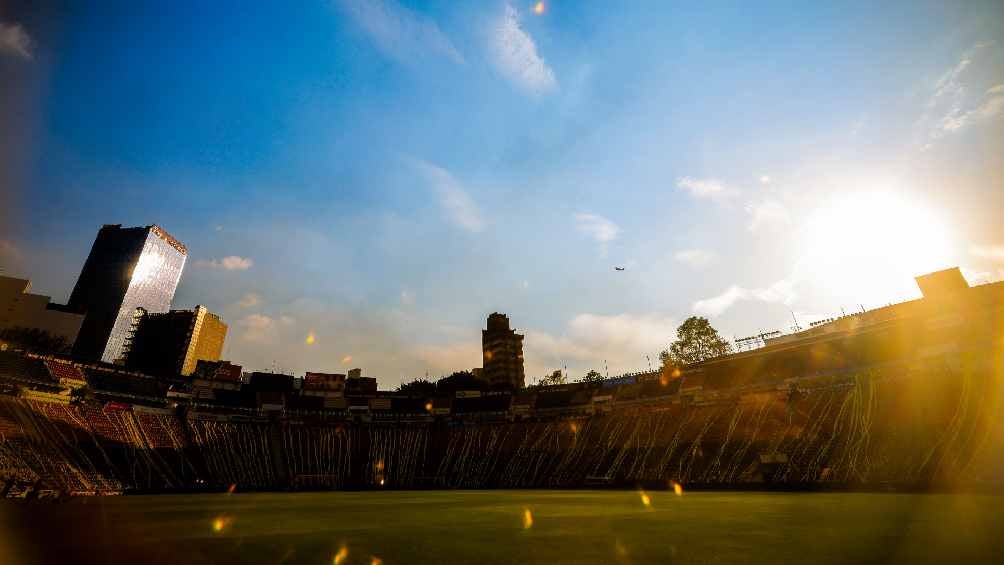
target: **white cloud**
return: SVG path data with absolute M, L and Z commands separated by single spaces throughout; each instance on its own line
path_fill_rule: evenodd
M 996 245 L 974 246 L 970 248 L 970 253 L 975 256 L 993 261 L 1004 262 L 1004 244 Z
M 400 293 L 400 301 L 402 305 L 415 305 L 415 298 L 414 293 L 408 290 L 402 290 Z
M 237 325 L 241 330 L 240 338 L 246 341 L 258 343 L 270 343 L 274 344 L 277 340 L 278 334 L 276 320 L 269 316 L 262 314 L 261 313 L 250 314 L 238 320 Z
M 33 41 L 24 29 L 20 24 L 9 24 L 0 22 L 0 51 L 5 51 L 27 60 L 33 59 Z
M 215 269 L 219 269 L 231 271 L 246 270 L 253 266 L 253 259 L 237 256 L 227 256 L 220 259 L 204 260 L 200 260 L 196 262 L 196 266 Z
M 751 216 L 750 223 L 748 229 L 754 232 L 764 229 L 775 230 L 783 228 L 791 223 L 791 218 L 787 209 L 783 204 L 775 200 L 766 200 L 757 204 L 749 204 L 746 209 Z
M 577 230 L 593 239 L 602 245 L 614 240 L 618 237 L 620 230 L 619 226 L 605 217 L 596 214 L 586 213 L 576 213 L 574 216 Z
M 761 175 L 759 178 L 759 182 L 762 184 L 767 185 L 771 183 L 771 177 L 767 175 Z
M 949 134 L 957 133 L 973 125 L 991 120 L 1004 115 L 1004 85 L 998 84 L 985 88 L 978 88 L 974 83 L 979 82 L 981 73 L 986 68 L 985 55 L 995 43 L 986 42 L 977 45 L 966 52 L 957 64 L 943 74 L 935 84 L 918 123 L 924 132 L 927 144 Z
M 260 305 L 262 301 L 261 296 L 253 292 L 249 292 L 244 294 L 238 304 L 242 308 L 251 308 Z
M 694 313 L 710 317 L 719 316 L 739 301 L 750 300 L 757 300 L 762 302 L 791 304 L 796 296 L 791 282 L 782 279 L 767 287 L 752 289 L 744 288 L 734 284 L 717 296 L 697 301 L 693 306 Z
M 677 324 L 673 319 L 655 315 L 634 315 L 630 314 L 602 315 L 583 313 L 575 316 L 568 322 L 562 335 L 553 335 L 544 331 L 526 330 L 525 346 L 526 372 L 529 382 L 558 368 L 569 366 L 573 371 L 573 377 L 591 369 L 604 371 L 603 362 L 607 362 L 611 375 L 646 369 L 650 360 L 654 367 L 658 365 L 658 353 L 666 348 L 675 335 Z
M 434 379 L 454 371 L 467 370 L 482 366 L 482 351 L 481 342 L 474 340 L 470 340 L 450 344 L 422 345 L 415 347 L 412 352 L 415 358 L 430 371 L 430 379 Z
M 722 200 L 732 195 L 734 191 L 729 188 L 719 180 L 711 178 L 707 179 L 698 179 L 690 177 L 679 177 L 676 182 L 676 187 L 689 193 L 693 197 L 699 199 L 705 199 Z
M 429 18 L 397 3 L 393 0 L 337 0 L 340 6 L 370 37 L 378 49 L 386 56 L 403 63 L 407 63 L 434 57 L 444 57 L 458 64 L 464 64 L 464 58 L 447 36 L 442 32 L 436 23 Z
M 689 266 L 697 269 L 705 267 L 715 260 L 715 255 L 708 251 L 701 249 L 688 249 L 675 252 L 674 257 L 676 260 Z
M 493 27 L 491 40 L 495 64 L 499 72 L 521 89 L 531 94 L 544 94 L 557 89 L 557 81 L 552 70 L 537 52 L 537 47 L 533 39 L 520 25 L 520 13 L 510 4 L 506 4 L 503 14 Z
M 452 221 L 458 226 L 469 231 L 476 232 L 483 230 L 486 223 L 478 206 L 456 178 L 448 170 L 420 159 L 410 158 L 406 161 L 415 167 L 436 192 L 440 205 Z

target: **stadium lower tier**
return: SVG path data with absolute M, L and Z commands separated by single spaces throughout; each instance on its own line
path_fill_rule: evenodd
M 672 487 L 674 483 L 693 486 L 751 488 L 767 485 L 782 488 L 826 487 L 927 489 L 977 488 L 1000 489 L 1004 483 L 1004 426 L 1001 419 L 1002 363 L 999 355 L 991 359 L 938 361 L 825 377 L 789 380 L 782 384 L 669 397 L 586 415 L 555 415 L 488 423 L 447 417 L 385 423 L 342 419 L 321 413 L 277 413 L 255 416 L 148 408 L 119 403 L 74 402 L 0 395 L 0 476 L 8 493 L 12 484 L 34 484 L 72 494 L 109 493 L 136 491 L 411 488 L 573 488 L 607 486 Z

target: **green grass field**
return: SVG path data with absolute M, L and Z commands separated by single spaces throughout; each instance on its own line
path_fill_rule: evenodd
M 2 505 L 5 534 L 0 559 L 10 563 L 73 562 L 158 564 L 163 563 L 293 563 L 332 564 L 340 554 L 340 564 L 470 563 L 474 564 L 651 563 L 948 563 L 993 562 L 1004 557 L 1004 497 L 972 495 L 946 495 L 770 493 L 649 492 L 649 507 L 635 491 L 479 491 L 175 495 L 79 499 L 66 504 Z

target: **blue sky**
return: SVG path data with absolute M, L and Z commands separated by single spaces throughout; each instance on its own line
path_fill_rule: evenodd
M 529 379 L 566 365 L 574 377 L 606 363 L 611 374 L 646 368 L 689 314 L 706 315 L 728 338 L 790 327 L 837 313 L 915 297 L 911 275 L 959 264 L 973 283 L 1004 277 L 1004 164 L 1004 8 L 999 2 L 796 5 L 778 3 L 546 2 L 540 15 L 531 2 L 418 2 L 331 0 L 293 3 L 82 3 L 0 7 L 0 267 L 33 280 L 34 289 L 65 301 L 100 224 L 160 224 L 191 250 L 174 307 L 207 304 L 231 325 L 225 355 L 253 369 L 338 370 L 358 365 L 390 387 L 400 380 L 480 365 L 480 329 L 490 311 L 506 311 L 525 338 Z

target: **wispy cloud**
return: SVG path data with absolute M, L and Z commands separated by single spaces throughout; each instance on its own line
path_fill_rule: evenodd
M 252 259 L 238 256 L 227 256 L 219 259 L 203 260 L 196 261 L 196 266 L 200 267 L 225 270 L 230 271 L 242 271 L 251 268 L 254 264 Z
M 734 191 L 728 187 L 721 181 L 713 178 L 704 179 L 700 179 L 689 177 L 679 177 L 676 182 L 676 187 L 688 193 L 693 197 L 699 199 L 705 199 L 722 200 L 732 195 Z
M 605 251 L 605 246 L 616 239 L 621 231 L 619 226 L 610 220 L 600 215 L 589 213 L 575 213 L 574 217 L 576 228 L 579 232 L 591 238 L 601 246 L 601 249 Z
M 780 202 L 776 200 L 766 200 L 756 204 L 751 204 L 747 206 L 746 210 L 751 217 L 748 229 L 754 232 L 765 230 L 778 230 L 788 226 L 791 222 L 791 217 L 786 207 Z
M 975 256 L 993 261 L 1004 262 L 1004 244 L 999 245 L 988 245 L 972 246 L 970 249 L 970 253 Z
M 477 232 L 483 230 L 486 223 L 478 206 L 461 184 L 450 172 L 443 168 L 423 160 L 414 158 L 409 158 L 405 160 L 412 165 L 425 179 L 434 190 L 439 200 L 440 205 L 455 225 L 472 232 Z
M 756 300 L 764 302 L 789 304 L 795 299 L 795 295 L 792 283 L 787 280 L 782 279 L 765 288 L 748 289 L 734 284 L 720 294 L 706 299 L 698 300 L 693 306 L 693 311 L 698 314 L 713 317 L 719 316 L 740 301 L 749 300 Z
M 457 64 L 464 64 L 464 57 L 433 20 L 392 0 L 336 0 L 337 4 L 368 34 L 376 46 L 385 56 L 404 63 L 437 57 L 444 57 Z
M 262 303 L 262 299 L 260 295 L 253 292 L 249 292 L 244 294 L 238 304 L 242 308 L 252 308 L 257 306 Z
M 714 254 L 706 250 L 696 248 L 692 249 L 680 250 L 674 254 L 674 258 L 678 261 L 693 268 L 698 269 L 705 267 L 712 263 L 715 258 Z
M 34 57 L 33 53 L 34 43 L 31 38 L 20 24 L 11 24 L 0 22 L 0 51 L 10 53 L 26 60 L 30 60 Z
M 236 324 L 241 331 L 239 335 L 243 340 L 258 343 L 275 343 L 278 335 L 278 322 L 273 318 L 264 314 L 254 313 L 241 318 Z
M 647 368 L 649 360 L 656 365 L 658 352 L 667 347 L 675 333 L 677 324 L 673 318 L 656 315 L 639 315 L 629 314 L 605 315 L 582 313 L 569 320 L 563 332 L 559 335 L 528 329 L 525 342 L 528 381 L 567 365 L 578 370 L 580 374 L 590 369 L 604 371 L 603 362 L 607 362 L 612 375 Z
M 494 62 L 499 72 L 522 90 L 531 94 L 545 94 L 556 89 L 558 84 L 553 71 L 539 54 L 534 39 L 521 27 L 519 10 L 507 3 L 502 14 L 493 27 L 491 38 Z
M 982 69 L 988 66 L 987 58 L 996 42 L 991 41 L 978 44 L 964 53 L 958 63 L 943 74 L 935 84 L 926 104 L 925 109 L 918 123 L 923 130 L 927 148 L 934 141 L 946 135 L 959 132 L 973 125 L 993 119 L 1004 115 L 1004 84 L 994 84 L 988 87 L 985 81 L 983 87 L 978 86 Z

